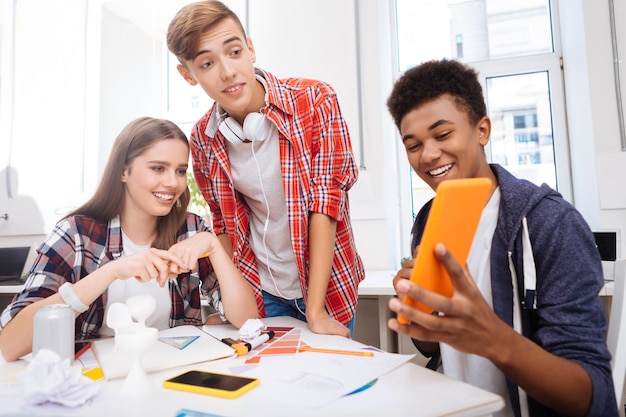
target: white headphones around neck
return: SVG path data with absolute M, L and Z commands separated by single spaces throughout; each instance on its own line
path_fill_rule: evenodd
M 264 114 L 258 112 L 248 113 L 244 121 L 243 128 L 233 117 L 227 117 L 219 124 L 219 130 L 230 143 L 234 144 L 238 144 L 249 141 L 262 141 L 271 137 L 277 130 L 275 126 Z

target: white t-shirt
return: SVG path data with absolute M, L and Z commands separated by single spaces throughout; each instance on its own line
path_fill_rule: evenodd
M 292 244 L 280 164 L 279 144 L 277 130 L 274 134 L 262 141 L 242 142 L 237 144 L 227 143 L 234 187 L 243 197 L 250 208 L 250 244 L 256 256 L 257 264 L 263 290 L 278 297 L 289 299 L 302 298 L 302 292 Z
M 441 342 L 440 349 L 442 357 L 443 371 L 445 375 L 465 382 L 501 396 L 505 402 L 505 406 L 503 410 L 493 414 L 494 417 L 504 417 L 513 415 L 512 407 L 509 400 L 505 376 L 492 362 L 481 356 L 460 352 Z M 491 287 L 490 258 L 491 246 L 498 219 L 499 206 L 501 194 L 498 187 L 491 197 L 482 213 L 467 260 L 468 269 L 479 289 L 489 305 L 493 308 L 493 301 Z
M 169 291 L 169 283 L 162 287 L 159 286 L 157 280 L 153 279 L 148 282 L 141 282 L 133 277 L 123 280 L 116 280 L 108 288 L 108 297 L 105 312 L 105 319 L 100 331 L 100 336 L 114 336 L 114 330 L 107 326 L 106 319 L 110 305 L 116 302 L 125 303 L 127 299 L 133 296 L 149 294 L 155 298 L 156 302 L 155 312 L 146 319 L 146 326 L 156 328 L 162 330 L 169 328 L 169 322 L 172 306 Z M 122 231 L 122 235 L 123 251 L 122 256 L 128 256 L 146 250 L 150 249 L 150 246 L 140 246 L 133 243 Z

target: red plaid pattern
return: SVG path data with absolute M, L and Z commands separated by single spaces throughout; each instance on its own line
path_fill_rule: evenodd
M 355 163 L 347 125 L 342 117 L 335 91 L 327 84 L 319 81 L 299 78 L 279 79 L 264 71 L 256 70 L 268 83 L 266 114 L 278 127 L 281 167 L 293 247 L 303 291 L 306 295 L 308 279 L 308 221 L 310 212 L 323 213 L 337 220 L 333 266 L 326 298 L 326 306 L 330 314 L 341 323 L 347 324 L 355 313 L 358 284 L 364 277 L 363 263 L 357 253 L 350 220 L 348 191 L 357 179 L 358 169 Z M 191 150 L 196 181 L 211 210 L 216 234 L 228 233 L 234 252 L 234 261 L 248 281 L 253 285 L 260 311 L 264 314 L 261 286 L 254 254 L 249 243 L 249 209 L 233 187 L 230 166 L 224 137 L 218 130 L 218 116 L 212 107 L 195 125 L 191 134 Z

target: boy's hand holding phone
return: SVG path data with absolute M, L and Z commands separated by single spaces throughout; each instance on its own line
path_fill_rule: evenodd
M 411 281 L 426 289 L 448 297 L 452 296 L 454 290 L 448 274 L 436 257 L 433 249 L 437 243 L 443 243 L 460 265 L 465 265 L 468 254 L 483 210 L 489 198 L 491 189 L 491 181 L 486 178 L 467 178 L 461 179 L 447 180 L 438 185 L 437 190 L 424 231 L 411 275 Z M 433 312 L 432 308 L 405 296 L 404 302 L 425 312 Z M 408 324 L 409 320 L 400 314 L 397 321 L 402 324 Z

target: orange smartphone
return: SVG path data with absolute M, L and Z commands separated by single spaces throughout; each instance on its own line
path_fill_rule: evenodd
M 426 289 L 448 297 L 452 296 L 453 288 L 449 275 L 443 266 L 437 259 L 434 253 L 435 244 L 443 243 L 457 261 L 464 267 L 483 210 L 488 200 L 492 183 L 488 178 L 467 178 L 446 180 L 439 184 L 426 224 L 412 272 L 411 281 Z M 403 301 L 425 312 L 432 313 L 433 309 L 406 296 Z M 397 320 L 402 324 L 410 323 L 406 317 L 399 315 Z

